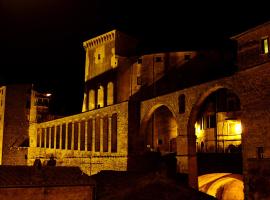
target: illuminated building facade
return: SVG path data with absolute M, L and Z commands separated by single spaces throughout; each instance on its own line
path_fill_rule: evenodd
M 27 158 L 29 143 L 29 127 L 31 123 L 41 122 L 48 120 L 49 112 L 48 107 L 50 98 L 45 94 L 39 93 L 33 89 L 33 84 L 13 84 L 0 87 L 0 108 L 1 112 L 0 121 L 0 163 L 3 165 L 27 165 Z
M 75 115 L 39 123 L 30 123 L 29 134 L 30 146 L 27 150 L 27 164 L 32 166 L 37 157 L 45 164 L 52 154 L 55 158 L 57 166 L 79 166 L 86 173 L 90 175 L 103 170 L 114 170 L 121 171 L 134 169 L 139 165 L 148 164 L 140 161 L 140 156 L 147 152 L 159 152 L 163 154 L 174 153 L 177 161 L 177 172 L 187 174 L 190 187 L 198 188 L 198 172 L 197 157 L 198 153 L 231 153 L 240 151 L 243 158 L 241 166 L 244 179 L 245 198 L 252 198 L 256 194 L 261 199 L 270 194 L 262 193 L 266 190 L 259 182 L 269 183 L 270 158 L 270 147 L 268 143 L 270 126 L 269 121 L 270 84 L 269 80 L 270 72 L 269 47 L 270 23 L 266 23 L 234 37 L 230 39 L 237 41 L 237 59 L 236 68 L 230 56 L 230 52 L 208 51 L 190 51 L 155 53 L 149 54 L 141 53 L 136 55 L 137 41 L 121 32 L 114 30 L 91 39 L 83 43 L 86 52 L 85 73 L 85 89 L 82 113 Z

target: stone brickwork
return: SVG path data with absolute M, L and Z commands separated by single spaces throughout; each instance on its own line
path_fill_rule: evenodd
M 184 173 L 188 173 L 190 177 L 190 184 L 196 187 L 196 158 L 194 125 L 196 116 L 203 101 L 213 92 L 221 88 L 226 88 L 232 90 L 239 97 L 241 104 L 241 120 L 243 128 L 242 136 L 243 154 L 243 168 L 244 176 L 249 177 L 247 163 L 247 159 L 257 157 L 257 147 L 264 147 L 264 157 L 269 159 L 270 155 L 268 140 L 270 127 L 269 123 L 270 117 L 270 110 L 268 104 L 270 100 L 270 83 L 269 79 L 270 73 L 270 63 L 265 63 L 265 64 L 243 71 L 241 71 L 229 77 L 228 77 L 192 87 L 169 94 L 145 101 L 141 102 L 141 137 L 143 137 L 145 125 L 154 111 L 163 104 L 171 111 L 177 122 L 178 126 L 177 149 L 178 170 Z M 179 105 L 177 100 L 180 94 L 186 95 L 185 109 L 185 113 L 181 114 L 179 112 Z
M 0 199 L 11 200 L 27 200 L 31 199 L 40 200 L 48 199 L 55 200 L 66 200 L 70 199 L 75 200 L 80 200 L 85 199 L 90 200 L 94 200 L 94 195 L 93 186 L 65 186 L 43 187 L 31 187 L 27 187 L 5 188 L 0 188 Z
M 264 44 L 263 40 L 266 39 L 268 42 L 268 52 L 269 50 L 269 42 L 270 24 L 268 21 L 267 23 L 260 25 L 249 30 L 236 36 L 232 37 L 232 39 L 237 40 L 238 48 L 237 62 L 240 69 L 244 69 L 252 67 L 269 61 L 269 54 L 264 52 Z
M 2 149 L 2 164 L 7 165 L 23 165 L 26 163 L 27 155 L 27 149 L 20 148 L 21 144 L 28 138 L 29 120 L 29 116 L 30 112 L 28 107 L 27 109 L 27 101 L 31 102 L 30 101 L 31 89 L 31 84 L 23 84 L 19 85 L 11 85 L 5 86 L 4 94 L 5 98 L 2 105 L 4 108 L 1 113 L 1 119 L 2 123 L 1 131 L 2 131 L 1 135 L 3 144 Z
M 34 125 L 30 127 L 30 146 L 28 156 L 28 164 L 33 165 L 35 159 L 40 158 L 44 165 L 52 155 L 56 160 L 56 165 L 61 166 L 80 166 L 83 171 L 88 174 L 94 174 L 102 170 L 115 170 L 120 171 L 127 170 L 128 138 L 128 123 L 127 119 L 128 109 L 128 102 L 114 105 L 63 118 Z M 97 120 L 99 120 L 99 125 L 97 125 Z

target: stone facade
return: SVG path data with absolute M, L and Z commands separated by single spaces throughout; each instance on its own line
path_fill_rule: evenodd
M 120 171 L 127 170 L 128 128 L 127 113 L 128 115 L 128 103 L 124 102 L 103 108 L 97 109 L 79 114 L 50 121 L 32 125 L 30 129 L 30 144 L 28 156 L 28 164 L 32 166 L 36 158 L 39 158 L 45 164 L 52 155 L 56 160 L 58 166 L 80 166 L 83 171 L 89 175 L 94 174 L 102 170 L 115 170 Z
M 32 84 L 12 84 L 10 85 L 2 86 L 0 89 L 0 102 L 1 100 L 0 109 L 0 163 L 4 165 L 26 165 L 27 161 L 29 142 L 29 126 L 38 122 L 44 121 L 49 119 L 48 116 L 49 97 L 45 94 L 39 93 L 35 91 Z
M 269 44 L 270 24 L 266 23 L 232 38 L 238 43 L 237 64 L 226 57 L 223 52 L 214 51 L 194 52 L 177 52 L 133 55 L 137 41 L 115 30 L 84 42 L 84 47 L 86 51 L 85 74 L 85 92 L 82 113 L 75 115 L 41 123 L 32 123 L 29 129 L 30 144 L 27 162 L 31 166 L 38 157 L 45 165 L 50 156 L 56 157 L 56 165 L 69 166 L 79 166 L 86 174 L 94 174 L 102 170 L 132 170 L 134 166 L 142 163 L 134 162 L 133 158 L 148 151 L 175 152 L 177 161 L 177 171 L 188 175 L 189 185 L 197 189 L 197 158 L 195 126 L 199 114 L 204 103 L 209 96 L 223 88 L 233 92 L 240 101 L 240 110 L 236 112 L 242 123 L 242 145 L 244 187 L 246 199 L 257 199 L 262 196 L 260 187 L 253 187 L 254 177 L 259 179 L 269 174 L 269 167 L 262 168 L 262 163 L 270 157 L 270 147 L 268 143 L 270 126 L 269 122 L 270 114 L 269 106 L 270 98 L 270 75 Z M 257 176 L 253 172 L 255 168 L 260 168 Z M 258 160 L 258 167 L 254 160 Z
M 96 182 L 90 177 L 85 174 L 77 167 L 63 167 L 47 166 L 43 167 L 36 162 L 34 166 L 16 166 L 4 165 L 0 166 L 0 198 L 7 200 L 22 200 L 33 199 L 38 200 L 51 199 L 60 200 L 73 199 L 77 200 L 88 199 L 90 200 L 95 199 L 95 190 Z
M 1 199 L 10 200 L 26 200 L 30 199 L 41 200 L 47 199 L 56 200 L 65 200 L 69 199 L 76 200 L 87 199 L 91 200 L 94 199 L 93 190 L 92 186 L 60 186 L 56 187 L 30 187 L 24 188 L 26 187 L 18 188 L 20 187 L 12 188 L 0 188 L 0 197 Z

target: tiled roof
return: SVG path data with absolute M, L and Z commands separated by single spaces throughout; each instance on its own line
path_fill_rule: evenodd
M 0 187 L 15 187 L 34 186 L 32 187 L 39 186 L 61 186 L 70 185 L 93 185 L 95 184 L 94 180 L 87 175 L 82 172 L 79 167 L 75 167 L 47 166 L 39 168 L 32 166 L 0 166 Z

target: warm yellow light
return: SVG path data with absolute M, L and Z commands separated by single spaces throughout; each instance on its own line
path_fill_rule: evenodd
M 201 131 L 200 126 L 196 121 L 195 126 L 195 133 L 198 138 L 201 137 Z
M 264 52 L 266 55 L 269 51 L 268 44 L 268 39 L 264 39 L 263 42 L 264 48 Z
M 47 93 L 46 96 L 49 97 L 53 94 L 50 93 Z
M 242 133 L 242 128 L 241 123 L 237 123 L 236 125 L 235 123 L 235 127 L 234 130 L 235 128 L 235 133 L 240 134 Z

